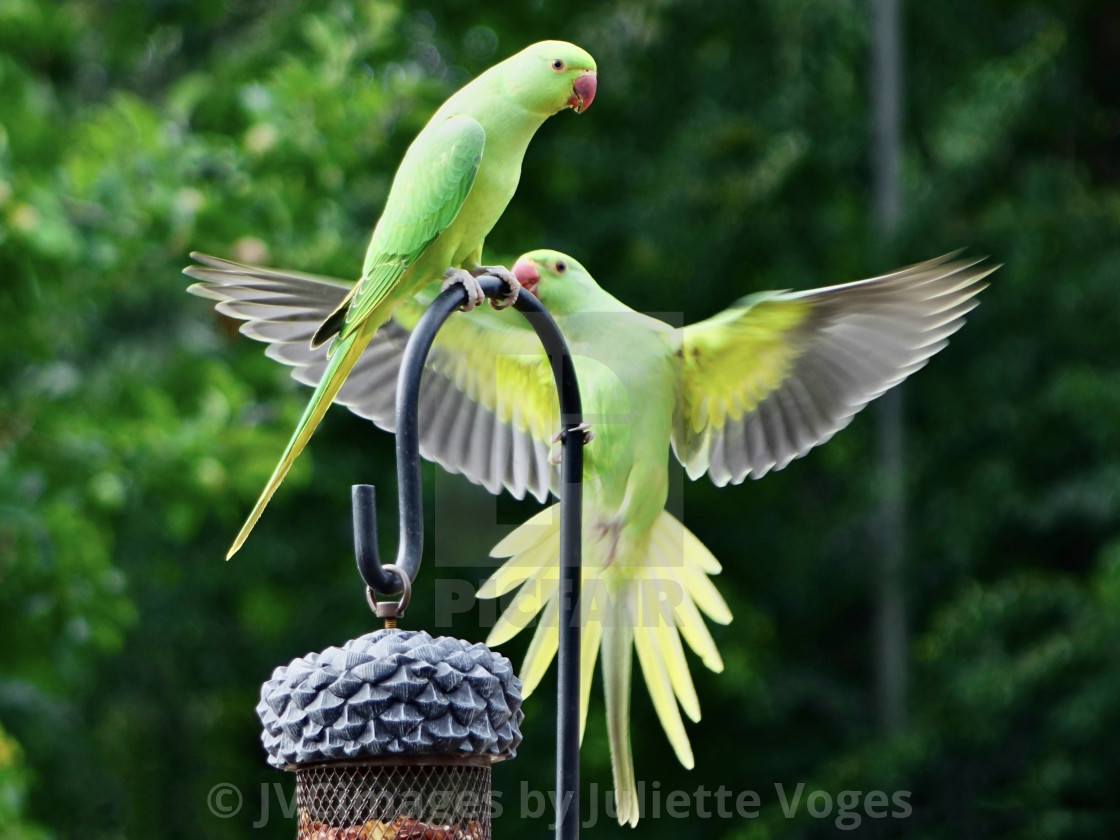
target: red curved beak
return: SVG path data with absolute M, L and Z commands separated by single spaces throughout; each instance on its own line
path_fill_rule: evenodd
M 571 95 L 566 103 L 578 114 L 586 110 L 591 104 L 595 96 L 597 88 L 597 75 L 595 71 L 588 71 L 575 79 Z
M 524 290 L 539 298 L 537 291 L 540 280 L 540 275 L 533 263 L 522 256 L 512 267 L 512 272 L 519 282 Z

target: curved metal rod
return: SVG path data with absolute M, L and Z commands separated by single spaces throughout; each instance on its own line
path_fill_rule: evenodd
M 555 840 L 577 840 L 579 831 L 579 733 L 580 613 L 583 435 L 569 433 L 583 422 L 581 400 L 574 366 L 566 343 L 554 320 L 536 297 L 523 291 L 514 304 L 534 329 L 549 358 L 559 397 L 561 433 L 560 550 L 558 672 L 558 703 Z M 400 527 L 397 555 L 393 565 L 414 580 L 419 568 L 423 546 L 423 514 L 418 423 L 418 405 L 422 369 L 437 333 L 448 317 L 466 301 L 466 290 L 459 284 L 442 292 L 420 318 L 406 346 L 398 377 L 395 411 L 397 480 L 398 478 Z M 377 544 L 374 488 L 369 485 L 355 485 L 352 491 L 357 567 L 370 590 L 386 595 L 401 591 L 397 578 L 381 565 Z M 478 278 L 488 298 L 503 297 L 506 285 L 496 278 L 485 276 Z
M 559 396 L 561 435 L 560 550 L 558 672 L 558 703 L 555 840 L 577 840 L 579 831 L 579 689 L 581 620 L 580 613 L 583 435 L 569 433 L 582 424 L 582 408 L 576 374 L 568 347 L 556 323 L 536 297 L 522 291 L 515 305 L 534 329 L 549 358 Z M 406 346 L 398 376 L 395 411 L 396 453 L 400 524 L 398 551 L 393 565 L 413 580 L 418 572 L 423 548 L 423 512 L 419 448 L 418 409 L 421 374 L 436 334 L 448 317 L 466 301 L 466 290 L 459 284 L 442 292 L 420 318 Z M 377 544 L 374 488 L 369 485 L 354 485 L 353 496 L 356 559 L 362 577 L 371 591 L 389 595 L 401 590 L 397 579 L 381 565 Z M 478 278 L 488 298 L 503 297 L 506 285 L 493 277 L 485 276 Z
M 397 480 L 399 499 L 399 541 L 394 565 L 415 580 L 423 550 L 423 508 L 418 419 L 418 405 L 422 370 L 436 335 L 443 324 L 466 300 L 466 291 L 460 284 L 443 291 L 421 316 L 406 345 L 398 375 L 395 410 Z M 581 402 L 575 373 L 566 343 L 553 319 L 535 296 L 523 292 L 515 304 L 537 333 L 550 360 L 559 395 L 562 444 L 561 483 L 566 491 L 570 484 L 579 484 L 582 473 L 582 440 L 566 433 L 582 423 Z M 376 593 L 390 595 L 401 591 L 400 580 L 383 569 L 377 544 L 375 488 L 369 485 L 355 485 L 352 490 L 355 554 L 359 571 L 366 584 Z M 501 281 L 488 275 L 478 278 L 488 298 L 501 298 L 506 288 Z M 561 495 L 562 519 L 566 499 L 579 489 Z M 578 520 L 580 507 L 573 508 Z
M 423 366 L 438 331 L 449 316 L 466 301 L 466 289 L 457 284 L 442 292 L 421 316 L 406 345 L 398 374 L 395 407 L 395 447 L 398 491 L 399 529 L 397 553 L 393 564 L 414 580 L 418 572 L 423 550 L 423 506 L 418 421 L 418 399 Z M 394 575 L 385 571 L 380 558 L 376 534 L 375 489 L 369 485 L 356 485 L 352 488 L 355 552 L 359 572 L 369 588 L 376 593 L 388 595 L 402 591 Z M 494 284 L 500 296 L 501 283 L 495 280 Z

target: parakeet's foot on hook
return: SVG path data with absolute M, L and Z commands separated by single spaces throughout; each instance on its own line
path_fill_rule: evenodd
M 561 458 L 562 444 L 565 434 L 571 432 L 578 432 L 582 433 L 582 444 L 587 445 L 594 439 L 595 435 L 590 423 L 584 422 L 567 430 L 562 430 L 553 437 L 551 441 L 553 445 L 550 451 L 549 458 L 549 463 L 553 466 L 559 465 Z
M 441 290 L 445 290 L 456 284 L 462 284 L 468 293 L 467 301 L 460 307 L 460 311 L 469 312 L 482 303 L 486 296 L 481 285 L 474 274 L 464 269 L 456 268 L 449 268 L 444 272 Z
M 521 284 L 514 274 L 503 266 L 479 266 L 471 272 L 472 276 L 477 277 L 487 275 L 497 278 L 507 285 L 508 293 L 500 300 L 491 299 L 490 304 L 494 309 L 499 310 L 512 306 L 516 301 L 521 290 Z

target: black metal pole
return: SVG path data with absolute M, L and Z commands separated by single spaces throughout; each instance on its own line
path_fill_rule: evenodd
M 579 840 L 579 756 L 581 617 L 579 602 L 581 587 L 581 544 L 583 448 L 582 433 L 571 434 L 571 430 L 582 423 L 582 409 L 576 376 L 570 355 L 565 347 L 562 352 L 549 352 L 560 396 L 562 436 L 560 514 L 561 518 L 558 635 L 558 656 L 556 788 L 555 840 Z M 538 326 L 538 332 L 547 349 L 549 345 Z M 556 341 L 561 344 L 564 340 L 556 330 Z
M 905 584 L 906 546 L 905 450 L 902 385 L 889 391 L 876 403 L 876 457 L 881 479 L 881 496 L 876 523 L 878 550 L 875 632 L 876 640 L 876 675 L 879 715 L 883 730 L 894 734 L 905 727 L 907 706 L 907 614 Z M 900 0 L 874 0 L 871 6 L 872 25 L 873 181 L 874 223 L 880 240 L 891 241 L 902 213 L 901 177 L 902 72 Z
M 558 713 L 556 769 L 556 840 L 577 840 L 579 832 L 579 692 L 581 625 L 579 606 L 581 571 L 583 433 L 570 434 L 582 423 L 582 407 L 576 374 L 568 347 L 556 323 L 536 297 L 522 291 L 514 305 L 534 329 L 549 358 L 559 397 L 561 434 L 560 561 L 558 672 Z M 419 445 L 418 407 L 422 369 L 440 326 L 466 301 L 466 290 L 458 284 L 442 292 L 420 318 L 407 343 L 398 376 L 395 411 L 397 480 L 399 491 L 399 541 L 394 565 L 413 580 L 419 568 L 423 547 L 423 510 Z M 356 484 L 352 489 L 355 551 L 359 572 L 369 588 L 379 594 L 393 594 L 401 590 L 399 579 L 382 567 L 377 544 L 374 487 Z M 485 276 L 478 278 L 488 298 L 501 298 L 506 285 L 496 278 Z

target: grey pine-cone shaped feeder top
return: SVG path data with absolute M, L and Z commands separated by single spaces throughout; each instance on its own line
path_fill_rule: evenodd
M 272 765 L 285 770 L 329 762 L 412 756 L 475 756 L 497 761 L 514 756 L 521 739 L 521 684 L 507 658 L 480 644 L 447 637 L 434 638 L 425 631 L 394 629 L 381 629 L 318 653 L 310 653 L 276 669 L 262 688 L 260 701 L 256 708 L 264 729 L 262 740 Z

